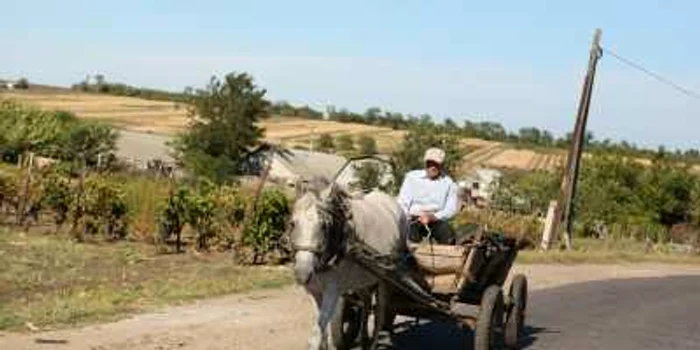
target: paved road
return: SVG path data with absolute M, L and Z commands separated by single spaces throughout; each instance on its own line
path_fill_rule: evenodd
M 700 276 L 646 279 L 634 279 L 581 283 L 532 293 L 527 323 L 527 338 L 523 340 L 523 348 L 549 350 L 602 349 L 630 350 L 635 349 L 700 349 Z M 471 336 L 450 325 L 425 322 L 419 325 L 404 324 L 393 340 L 393 349 L 469 349 L 461 346 L 466 342 L 470 342 Z

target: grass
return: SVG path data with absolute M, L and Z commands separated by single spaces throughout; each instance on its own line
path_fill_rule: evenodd
M 125 197 L 127 204 L 130 209 L 130 217 L 131 233 L 132 237 L 138 240 L 148 242 L 153 242 L 157 233 L 157 226 L 158 212 L 168 197 L 168 190 L 170 185 L 167 179 L 156 179 L 146 176 L 118 176 L 117 178 L 124 185 Z
M 700 255 L 694 254 L 673 252 L 667 244 L 659 244 L 648 247 L 642 242 L 631 240 L 609 240 L 575 239 L 573 251 L 560 250 L 555 247 L 547 252 L 532 250 L 527 250 L 519 252 L 516 262 L 526 264 L 544 264 L 549 263 L 572 264 L 584 264 L 588 263 L 595 264 L 637 263 L 646 262 L 677 264 L 700 264 Z
M 292 279 L 288 269 L 283 267 L 244 267 L 233 265 L 230 255 L 218 253 L 202 255 L 187 254 L 175 255 L 157 255 L 154 246 L 125 242 L 102 244 L 76 244 L 63 237 L 15 233 L 3 228 L 0 232 L 0 330 L 20 330 L 29 322 L 40 328 L 58 328 L 91 322 L 113 320 L 133 313 L 153 310 L 162 306 L 182 303 L 190 300 L 263 288 L 279 287 L 291 283 Z

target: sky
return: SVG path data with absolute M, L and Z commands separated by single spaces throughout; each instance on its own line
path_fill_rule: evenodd
M 457 121 L 498 121 L 511 131 L 527 125 L 550 129 L 558 136 L 572 129 L 594 29 L 603 29 L 602 45 L 690 89 L 700 92 L 700 21 L 696 20 L 700 7 L 700 1 L 647 0 L 627 1 L 464 1 L 364 0 L 342 1 L 209 1 L 151 0 L 94 1 L 0 0 L 0 78 L 28 77 L 31 82 L 68 86 L 83 79 L 87 74 L 103 73 L 108 80 L 181 92 L 186 86 L 204 87 L 212 75 L 222 76 L 230 72 L 247 72 L 253 76 L 257 85 L 267 90 L 268 99 L 323 109 L 328 105 L 360 112 L 374 105 L 386 110 L 419 115 L 427 112 L 439 120 L 449 117 Z M 700 99 L 688 97 L 604 55 L 600 61 L 589 119 L 589 128 L 597 138 L 624 139 L 649 148 L 659 145 L 700 148 Z

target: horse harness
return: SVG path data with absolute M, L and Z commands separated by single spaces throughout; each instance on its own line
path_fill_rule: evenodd
M 294 244 L 293 248 L 297 251 L 305 251 L 310 252 L 319 257 L 319 263 L 316 268 L 316 272 L 324 272 L 329 270 L 338 265 L 346 255 L 350 247 L 350 243 L 356 241 L 355 228 L 351 210 L 343 210 L 341 215 L 320 209 L 322 217 L 324 217 L 322 231 L 324 235 L 322 243 L 318 245 L 304 245 Z

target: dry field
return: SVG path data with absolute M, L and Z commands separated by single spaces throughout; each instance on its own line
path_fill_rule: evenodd
M 187 123 L 185 107 L 172 102 L 153 101 L 136 98 L 84 93 L 55 89 L 29 92 L 0 93 L 0 97 L 11 98 L 37 106 L 43 109 L 70 111 L 83 118 L 106 121 L 126 130 L 166 135 L 171 135 L 185 128 Z M 274 117 L 260 122 L 266 131 L 266 139 L 289 146 L 309 147 L 311 141 L 320 135 L 326 133 L 336 136 L 342 134 L 349 134 L 354 136 L 367 135 L 374 137 L 377 141 L 380 152 L 389 152 L 400 146 L 404 132 L 382 127 L 330 121 L 301 119 L 281 117 Z M 540 153 L 536 151 L 509 149 L 503 143 L 470 138 L 463 140 L 462 146 L 474 149 L 465 159 L 461 171 L 466 171 L 479 167 L 513 168 L 526 170 L 541 169 L 551 170 L 563 164 L 565 154 Z
M 37 106 L 43 109 L 70 111 L 83 118 L 110 122 L 118 126 L 135 131 L 162 133 L 172 133 L 186 126 L 186 116 L 184 108 L 179 108 L 172 102 L 153 101 L 134 98 L 70 92 L 62 93 L 31 93 L 19 92 L 17 93 L 2 93 L 0 97 L 11 98 Z
M 40 93 L 14 92 L 12 93 L 0 93 L 0 97 L 15 99 L 49 110 L 64 110 L 72 112 L 82 118 L 107 121 L 133 131 L 149 132 L 165 134 L 171 134 L 183 129 L 187 122 L 185 107 L 172 102 L 153 101 L 135 98 L 73 92 L 60 92 Z M 391 133 L 391 129 L 358 124 L 352 124 L 329 121 L 299 119 L 293 118 L 271 118 L 260 123 L 266 130 L 266 137 L 272 140 L 283 141 L 306 137 L 310 135 L 326 133 L 334 134 L 345 133 L 355 134 L 370 133 Z
M 563 165 L 565 158 L 565 154 L 541 153 L 532 150 L 516 149 L 507 149 L 486 160 L 485 163 L 487 166 L 499 168 L 509 168 L 529 170 L 553 170 Z

